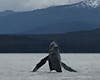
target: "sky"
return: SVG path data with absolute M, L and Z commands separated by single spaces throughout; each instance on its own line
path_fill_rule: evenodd
M 45 8 L 51 6 L 59 5 L 70 4 L 75 3 L 80 1 L 82 0 L 0 0 L 0 11 L 5 10 L 9 10 L 22 11 L 27 11 L 35 9 Z

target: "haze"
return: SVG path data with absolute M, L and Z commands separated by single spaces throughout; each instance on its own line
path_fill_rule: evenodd
M 27 11 L 35 9 L 45 8 L 51 6 L 59 5 L 70 4 L 75 3 L 80 1 L 82 0 L 0 0 L 0 11 L 6 10 L 10 10 L 21 11 Z

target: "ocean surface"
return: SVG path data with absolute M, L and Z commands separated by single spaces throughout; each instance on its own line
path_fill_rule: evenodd
M 69 72 L 63 69 L 63 72 L 61 73 L 54 72 L 50 72 L 49 69 L 48 63 L 47 63 L 36 72 L 31 72 L 34 67 L 41 59 L 47 55 L 49 54 L 0 54 L 0 80 L 100 80 L 100 54 L 61 54 L 62 61 L 66 63 L 69 66 L 78 71 L 77 73 Z

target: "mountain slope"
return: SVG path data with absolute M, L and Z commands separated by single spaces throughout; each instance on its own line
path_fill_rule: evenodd
M 99 28 L 100 26 L 100 7 L 98 6 L 94 7 L 94 6 L 87 5 L 86 2 L 83 1 L 81 2 L 69 5 L 55 6 L 43 9 L 33 10 L 35 11 L 21 12 L 17 12 L 13 14 L 2 16 L 0 16 L 0 34 L 40 34 L 57 33 L 62 33 L 74 31 L 87 30 L 93 29 L 95 28 Z M 90 0 L 86 0 L 88 1 Z
M 61 51 L 62 52 L 67 53 L 65 52 L 72 53 L 100 53 L 100 28 L 98 28 L 98 29 L 86 31 L 79 31 L 73 32 L 69 32 L 65 34 L 52 34 L 46 35 L 48 34 L 44 35 L 0 35 L 0 50 L 1 54 L 3 52 L 8 53 L 6 52 L 12 53 L 10 52 L 15 53 L 16 51 L 16 53 L 20 52 L 18 53 L 26 53 L 24 52 L 29 53 L 29 52 L 33 53 L 37 53 L 35 52 L 42 53 L 40 52 L 47 53 L 48 51 L 48 47 L 49 43 L 53 40 L 57 41 L 60 47 Z
M 5 16 L 10 15 L 16 13 L 14 11 L 10 10 L 4 10 L 6 11 L 1 11 L 0 13 L 0 17 L 3 16 Z

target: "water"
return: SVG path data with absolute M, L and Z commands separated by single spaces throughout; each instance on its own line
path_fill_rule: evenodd
M 63 70 L 63 72 L 62 73 L 52 72 L 49 71 L 48 63 L 47 63 L 40 69 L 36 72 L 31 72 L 33 68 L 44 56 L 49 55 L 47 54 L 0 54 L 0 80 L 100 80 L 100 54 L 63 54 L 61 55 L 62 59 L 62 61 L 66 63 L 67 65 L 72 67 L 73 68 L 79 72 L 76 73 L 70 72 Z

